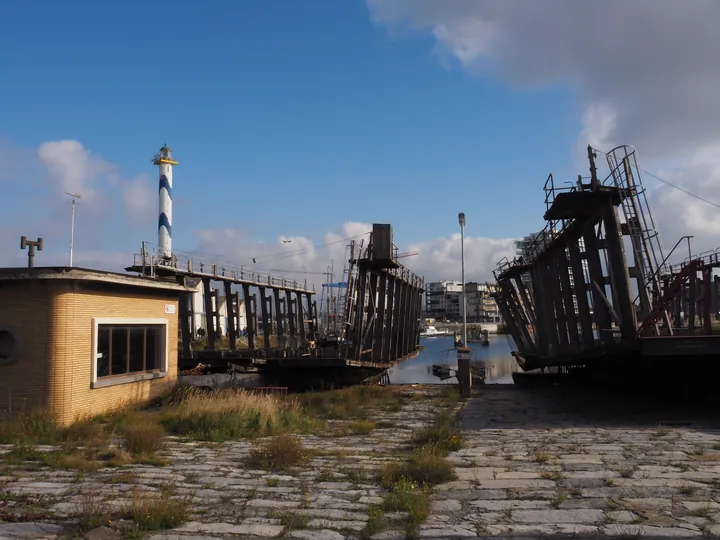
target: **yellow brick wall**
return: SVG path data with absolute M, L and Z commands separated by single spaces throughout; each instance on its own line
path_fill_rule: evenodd
M 0 284 L 0 325 L 6 325 L 14 328 L 20 337 L 21 344 L 20 355 L 15 363 L 8 365 L 0 365 L 0 411 L 21 412 L 47 407 L 50 384 L 50 363 L 49 344 L 53 337 L 50 323 L 52 308 L 52 288 L 47 284 L 35 283 L 33 287 L 28 287 L 26 282 L 8 282 Z
M 176 382 L 178 346 L 177 292 L 124 287 L 120 293 L 116 287 L 112 290 L 102 290 L 104 285 L 95 284 L 89 287 L 82 282 L 34 280 L 14 283 L 10 282 L 0 283 L 0 324 L 14 327 L 20 336 L 22 347 L 18 361 L 9 365 L 0 365 L 0 410 L 15 412 L 40 408 L 51 411 L 63 425 L 67 425 L 80 418 L 101 414 L 129 403 L 147 401 L 161 394 Z M 167 377 L 92 389 L 93 335 L 93 318 L 137 318 L 167 319 Z M 174 305 L 176 314 L 165 314 L 165 304 Z
M 101 414 L 130 403 L 147 401 L 161 394 L 177 380 L 178 332 L 178 319 L 176 314 L 165 314 L 165 304 L 173 304 L 177 313 L 178 305 L 176 294 L 149 290 L 124 293 L 66 288 L 57 295 L 54 306 L 53 375 L 51 381 L 50 406 L 63 424 L 71 423 L 80 418 Z M 154 318 L 168 320 L 167 332 L 168 376 L 160 379 L 122 384 L 101 388 L 91 388 L 92 377 L 93 347 L 93 318 Z

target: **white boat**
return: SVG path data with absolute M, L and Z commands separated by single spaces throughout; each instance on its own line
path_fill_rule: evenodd
M 449 333 L 445 330 L 439 331 L 433 326 L 428 326 L 424 331 L 420 332 L 420 337 L 434 337 L 445 336 Z

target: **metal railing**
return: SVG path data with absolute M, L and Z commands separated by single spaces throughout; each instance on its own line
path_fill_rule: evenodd
M 174 251 L 170 257 L 157 255 L 155 248 L 150 251 L 144 250 L 140 253 L 134 253 L 133 258 L 134 266 L 154 270 L 160 268 L 171 269 L 189 274 L 209 277 L 213 278 L 247 282 L 254 285 L 291 289 L 306 292 L 315 292 L 314 284 L 310 289 L 306 280 L 302 281 L 294 280 L 268 273 L 249 270 L 240 265 L 224 262 L 214 261 L 208 258 Z

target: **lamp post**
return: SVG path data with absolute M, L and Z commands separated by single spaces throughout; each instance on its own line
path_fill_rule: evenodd
M 457 347 L 458 374 L 458 380 L 460 387 L 460 393 L 462 397 L 469 397 L 472 380 L 470 366 L 470 358 L 471 350 L 468 346 L 467 337 L 467 309 L 465 283 L 464 235 L 465 219 L 464 213 L 459 213 L 458 217 L 461 230 L 461 268 L 462 290 L 463 328 L 463 340 L 462 347 Z
M 74 236 L 74 226 L 75 206 L 76 200 L 81 200 L 81 195 L 72 193 L 66 192 L 67 195 L 71 197 L 72 201 L 71 218 L 71 232 L 70 247 L 69 266 L 72 267 L 73 265 L 73 258 Z
M 464 245 L 465 213 L 459 213 L 458 218 L 461 231 L 461 270 L 462 292 L 462 306 L 463 328 L 463 347 L 467 347 L 468 342 L 467 339 L 467 305 L 465 279 L 465 268 Z

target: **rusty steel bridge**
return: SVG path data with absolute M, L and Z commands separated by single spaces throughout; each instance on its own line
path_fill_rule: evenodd
M 191 312 L 192 294 L 184 294 L 180 301 L 179 322 L 182 345 L 179 352 L 179 369 L 186 370 L 201 364 L 212 371 L 243 371 L 259 373 L 268 384 L 292 387 L 314 387 L 349 384 L 377 378 L 394 366 L 419 352 L 420 317 L 424 281 L 398 262 L 397 248 L 392 242 L 392 226 L 385 224 L 374 224 L 367 244 L 352 242 L 348 247 L 349 259 L 346 266 L 347 288 L 342 300 L 343 311 L 334 336 L 319 333 L 315 290 L 305 282 L 247 270 L 237 265 L 199 261 L 189 256 L 159 257 L 146 251 L 135 255 L 134 263 L 128 271 L 203 287 L 206 341 L 200 350 L 193 346 L 195 338 Z M 220 346 L 221 340 L 218 294 L 221 286 L 226 297 L 227 323 L 226 346 Z M 246 336 L 241 336 L 239 311 L 242 305 L 247 323 Z M 262 345 L 258 346 L 255 336 L 261 336 Z

